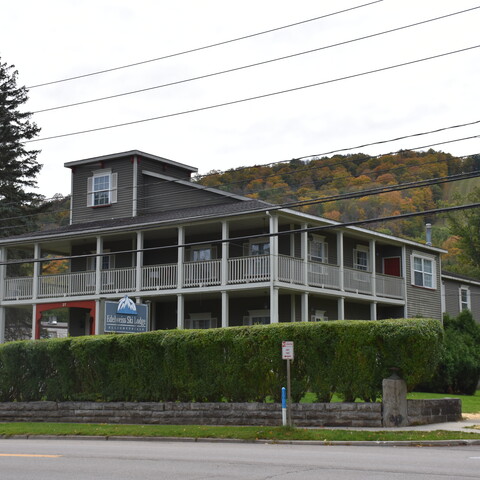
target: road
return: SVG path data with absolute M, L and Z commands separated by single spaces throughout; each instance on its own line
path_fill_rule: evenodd
M 238 479 L 267 480 L 353 479 L 358 480 L 395 479 L 459 480 L 480 478 L 480 446 L 442 447 L 332 446 L 176 442 L 166 441 L 137 441 L 8 439 L 0 441 L 0 480 L 127 480 L 164 480 Z

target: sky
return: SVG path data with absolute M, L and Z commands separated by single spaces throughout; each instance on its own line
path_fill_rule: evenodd
M 81 0 L 1 0 L 0 56 L 1 62 L 14 65 L 19 72 L 18 84 L 29 87 L 29 99 L 25 107 L 42 131 L 29 148 L 42 150 L 37 159 L 43 166 L 36 191 L 48 198 L 57 193 L 70 194 L 70 171 L 62 166 L 67 162 L 136 149 L 199 168 L 199 173 L 281 161 L 317 155 L 480 120 L 479 102 L 480 56 L 480 46 L 480 8 L 387 34 L 380 33 L 480 6 L 475 0 L 302 0 L 244 0 L 238 3 L 219 0 Z M 480 134 L 480 124 L 341 152 L 377 155 L 404 149 L 412 149 Z M 480 137 L 431 147 L 460 156 L 480 153 Z M 177 82 L 182 83 L 101 101 L 44 112 L 40 110 Z M 40 86 L 35 85 L 164 57 L 170 57 L 75 80 Z M 299 25 L 186 54 L 172 55 L 301 22 Z M 291 55 L 295 57 L 192 81 L 186 80 Z M 469 50 L 425 61 L 368 74 L 372 71 L 468 48 Z M 131 125 L 57 138 L 51 137 L 138 121 Z M 206 109 L 230 101 L 239 103 Z M 264 98 L 239 102 L 259 95 Z

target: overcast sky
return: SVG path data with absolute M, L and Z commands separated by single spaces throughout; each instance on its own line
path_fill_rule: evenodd
M 70 193 L 70 171 L 62 167 L 65 162 L 136 149 L 197 167 L 200 173 L 302 157 L 479 120 L 480 47 L 459 53 L 397 68 L 222 107 L 95 132 L 35 142 L 29 146 L 43 150 L 37 159 L 44 167 L 38 179 L 39 193 L 47 196 Z M 29 0 L 15 1 L 1 0 L 0 51 L 1 61 L 17 66 L 20 85 L 30 86 L 161 57 L 300 22 L 365 4 L 373 0 L 244 0 L 240 3 L 218 0 Z M 174 114 L 324 82 L 480 45 L 480 8 L 469 12 L 394 32 L 255 67 L 123 97 L 35 114 L 33 119 L 42 129 L 38 139 Z M 27 110 L 34 111 L 166 84 L 328 46 L 479 6 L 475 0 L 384 0 L 360 8 L 252 38 L 86 78 L 30 89 Z M 479 125 L 349 151 L 376 155 L 480 134 Z M 480 153 L 480 138 L 433 147 L 459 156 Z

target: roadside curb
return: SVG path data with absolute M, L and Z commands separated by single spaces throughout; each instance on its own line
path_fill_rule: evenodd
M 449 440 L 390 441 L 320 441 L 298 440 L 281 440 L 259 439 L 252 440 L 234 439 L 208 438 L 182 437 L 149 437 L 127 436 L 106 436 L 58 435 L 30 435 L 0 435 L 0 439 L 7 440 L 25 439 L 30 440 L 86 440 L 121 441 L 168 442 L 201 443 L 221 443 L 252 444 L 285 445 L 326 446 L 376 446 L 395 447 L 399 446 L 414 447 L 430 447 L 469 446 L 480 445 L 480 440 L 471 440 L 467 439 Z

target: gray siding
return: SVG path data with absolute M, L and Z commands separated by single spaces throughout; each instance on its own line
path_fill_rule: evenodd
M 448 315 L 455 317 L 460 313 L 460 287 L 465 286 L 469 288 L 470 294 L 470 309 L 475 320 L 475 321 L 480 323 L 480 286 L 470 284 L 466 281 L 462 281 L 461 279 L 455 280 L 443 278 L 445 307 L 445 310 Z
M 407 318 L 418 317 L 434 318 L 440 320 L 442 319 L 441 305 L 441 289 L 440 266 L 438 255 L 433 255 L 436 263 L 436 289 L 430 289 L 412 285 L 411 266 L 413 251 L 410 247 L 406 249 L 406 286 L 407 314 Z M 425 252 L 425 256 L 432 256 L 432 252 Z M 424 253 L 419 249 L 415 249 L 415 252 Z
M 133 192 L 132 164 L 130 158 L 124 158 L 104 162 L 103 168 L 112 170 L 112 173 L 118 173 L 117 202 L 108 206 L 92 207 L 87 207 L 87 184 L 88 178 L 93 176 L 93 172 L 102 168 L 98 163 L 78 166 L 72 171 L 73 180 L 72 193 L 73 204 L 72 217 L 72 223 L 82 223 L 103 220 L 109 220 L 113 218 L 120 218 L 132 216 L 132 190 Z

